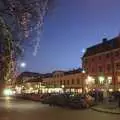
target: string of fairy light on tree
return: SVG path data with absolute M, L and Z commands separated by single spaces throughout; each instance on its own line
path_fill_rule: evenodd
M 44 22 L 44 18 L 46 14 L 46 13 L 48 10 L 48 2 L 51 0 L 34 0 L 36 1 L 30 0 L 25 0 L 24 2 L 19 0 L 7 0 L 9 4 L 9 7 L 10 11 L 14 17 L 17 22 L 19 26 L 19 29 L 23 32 L 25 39 L 29 39 L 29 36 L 31 32 L 36 31 L 37 35 L 37 36 L 33 42 L 32 42 L 34 47 L 33 54 L 35 56 L 36 56 L 40 43 L 40 36 L 42 31 L 42 27 Z M 32 21 L 34 21 L 34 25 L 36 26 L 32 26 Z
M 0 75 L 4 76 L 2 78 L 7 81 L 10 77 L 11 73 L 13 69 L 11 68 L 13 68 L 13 64 L 11 63 L 12 57 L 13 56 L 12 53 L 13 50 L 11 49 L 13 48 L 12 45 L 12 36 L 8 27 L 5 23 L 2 17 L 0 17 L 0 24 L 1 38 L 1 42 L 0 42 L 2 50 L 1 49 L 2 53 L 1 51 L 2 59 L 2 64 L 5 66 L 1 68 L 3 69 L 1 70 L 2 74 Z
M 13 21 L 15 21 L 15 24 L 13 24 L 17 27 L 14 29 L 12 25 L 12 27 L 10 26 L 13 31 L 17 31 L 18 28 L 18 32 L 16 33 L 18 37 L 18 39 L 16 39 L 13 41 L 14 38 L 8 38 L 9 45 L 8 48 L 10 52 L 9 61 L 10 62 L 9 67 L 9 71 L 7 75 L 8 76 L 13 73 L 13 77 L 15 78 L 16 77 L 18 73 L 17 72 L 17 64 L 16 60 L 17 60 L 16 48 L 21 48 L 23 52 L 23 49 L 25 48 L 21 47 L 21 43 L 24 43 L 24 41 L 27 41 L 28 45 L 31 41 L 31 38 L 30 40 L 31 34 L 32 32 L 36 32 L 37 36 L 32 41 L 34 49 L 33 50 L 33 55 L 36 56 L 38 49 L 40 45 L 40 37 L 43 27 L 44 22 L 44 18 L 47 12 L 50 5 L 53 1 L 54 0 L 1 0 L 0 2 L 1 2 L 5 5 L 2 5 L 6 8 L 2 10 L 0 7 L 0 13 L 4 14 L 3 15 L 7 13 L 7 14 L 12 16 Z M 27 64 L 23 62 L 21 65 L 21 67 L 25 67 L 26 65 Z M 12 32 L 10 31 L 9 31 L 10 33 Z M 7 58 L 6 56 L 5 60 Z M 14 35 L 13 32 L 12 34 Z
M 42 28 L 44 21 L 44 17 L 46 13 L 47 6 L 48 0 L 45 1 L 45 2 L 41 4 L 42 11 L 40 8 L 38 3 L 36 3 L 37 8 L 36 6 L 38 12 L 42 14 L 39 14 L 38 20 L 36 28 L 37 32 L 37 36 L 36 40 L 37 38 L 36 46 L 35 44 L 33 55 L 36 56 L 40 43 L 40 36 L 42 29 Z

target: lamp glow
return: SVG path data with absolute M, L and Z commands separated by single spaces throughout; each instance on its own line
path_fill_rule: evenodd
M 62 85 L 61 87 L 64 88 L 66 86 Z
M 20 67 L 25 68 L 26 67 L 26 63 L 24 62 L 23 61 L 20 65 Z
M 9 89 L 5 89 L 3 92 L 3 93 L 5 96 L 9 96 L 12 95 L 12 91 Z
M 99 80 L 102 85 L 105 79 L 103 76 L 101 76 L 100 75 Z
M 82 72 L 82 73 L 86 73 L 84 69 Z

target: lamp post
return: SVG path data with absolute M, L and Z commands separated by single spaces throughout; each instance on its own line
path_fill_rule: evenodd
M 62 87 L 64 94 L 65 92 L 65 86 L 63 85 L 61 85 L 61 89 Z
M 85 82 L 86 74 L 85 76 L 86 72 L 84 69 L 82 72 L 82 92 L 84 95 L 85 91 Z
M 42 93 L 41 92 L 41 82 L 38 82 L 38 94 Z

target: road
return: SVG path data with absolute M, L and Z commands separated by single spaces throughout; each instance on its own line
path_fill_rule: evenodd
M 0 120 L 118 120 L 120 119 L 120 115 L 107 114 L 103 113 L 96 112 L 91 110 L 92 109 L 82 110 L 76 110 L 66 109 L 55 107 L 49 107 L 48 105 L 44 105 L 38 102 L 36 102 L 24 100 L 10 98 L 8 99 L 4 98 L 0 98 Z

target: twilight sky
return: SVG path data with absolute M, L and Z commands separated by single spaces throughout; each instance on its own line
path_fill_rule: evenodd
M 76 68 L 81 66 L 81 64 L 80 57 L 81 57 L 83 53 L 82 52 L 83 49 L 95 44 L 101 42 L 103 37 L 107 37 L 108 39 L 112 38 L 116 36 L 120 33 L 120 0 L 54 0 L 56 1 L 56 5 L 54 9 L 49 14 L 45 19 L 44 26 L 44 30 L 41 37 L 40 47 L 37 56 L 33 56 L 33 49 L 28 48 L 25 55 L 23 59 L 27 64 L 26 68 L 22 68 L 21 71 L 26 71 L 24 70 L 35 72 L 44 73 L 51 72 L 55 70 L 66 70 Z

